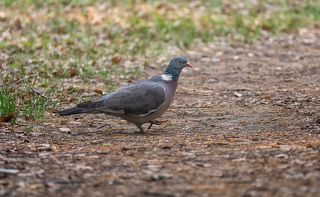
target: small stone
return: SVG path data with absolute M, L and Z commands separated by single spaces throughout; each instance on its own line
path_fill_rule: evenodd
M 284 154 L 279 154 L 274 157 L 278 158 L 283 159 L 288 159 L 288 155 Z
M 68 132 L 72 130 L 69 128 L 59 128 L 59 130 L 63 132 Z

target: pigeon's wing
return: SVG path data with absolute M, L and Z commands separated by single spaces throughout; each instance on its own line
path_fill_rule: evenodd
M 120 115 L 129 115 L 142 117 L 152 113 L 156 111 L 164 103 L 165 99 L 165 90 L 163 86 L 159 83 L 154 82 L 150 81 L 143 81 L 120 89 L 116 92 L 101 97 L 98 101 L 92 102 L 81 103 L 76 107 L 83 108 L 88 108 L 91 110 L 104 113 L 108 113 Z

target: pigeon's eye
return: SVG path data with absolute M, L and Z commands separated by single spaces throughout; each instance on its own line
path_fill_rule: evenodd
M 183 62 L 179 61 L 180 64 Z

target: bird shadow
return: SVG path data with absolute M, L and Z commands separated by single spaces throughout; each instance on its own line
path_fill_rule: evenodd
M 149 135 L 153 135 L 155 136 L 164 134 L 168 132 L 168 131 L 169 130 L 165 129 L 171 125 L 171 123 L 160 126 L 160 128 L 156 128 L 147 130 L 148 131 L 141 132 L 137 130 L 133 131 L 128 131 L 128 129 L 122 128 L 117 128 L 111 129 L 112 130 L 107 132 L 107 133 L 113 135 L 117 134 L 124 135 L 134 135 L 134 136 L 138 135 L 145 136 Z
M 156 136 L 161 135 L 167 132 L 165 130 L 157 129 L 156 129 L 152 131 L 139 132 L 139 131 L 122 130 L 111 129 L 114 131 L 107 131 L 106 134 L 111 135 L 125 135 L 130 136 L 128 135 L 133 136 L 146 136 L 151 135 Z
M 76 132 L 77 135 L 86 134 L 86 135 L 90 135 L 94 133 L 97 134 L 114 135 L 118 135 L 137 136 L 146 136 L 151 135 L 153 136 L 162 135 L 168 132 L 168 129 L 166 129 L 167 127 L 171 125 L 172 124 L 167 124 L 163 125 L 158 128 L 153 128 L 143 132 L 140 132 L 139 130 L 132 128 L 111 128 L 111 126 L 109 125 L 99 126 L 95 128 L 89 128 L 87 131 L 83 132 Z

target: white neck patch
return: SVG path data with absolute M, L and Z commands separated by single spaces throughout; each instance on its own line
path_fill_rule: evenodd
M 172 81 L 173 79 L 172 80 L 172 75 L 168 74 L 162 74 L 161 77 L 164 81 Z

